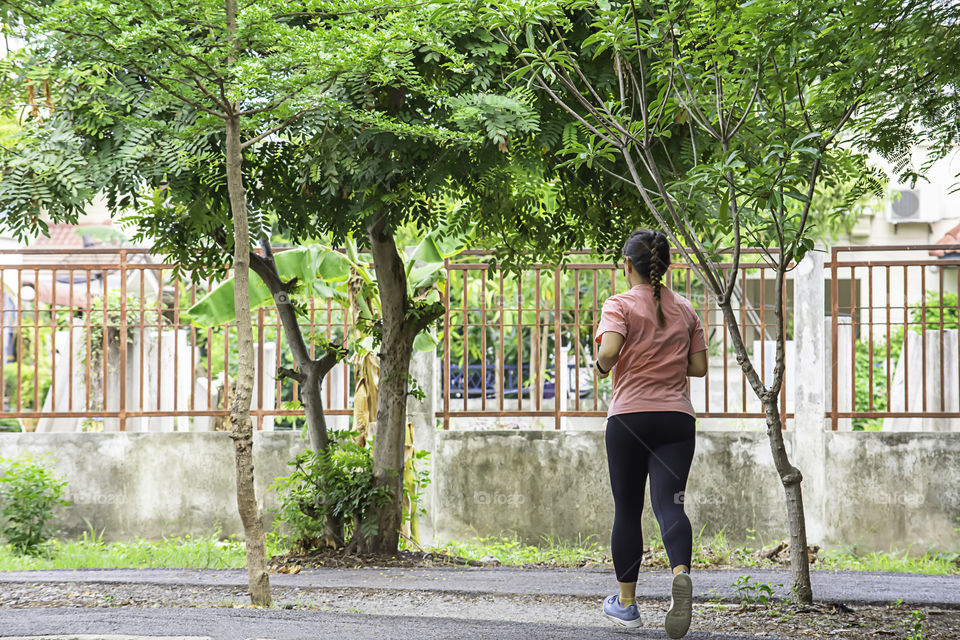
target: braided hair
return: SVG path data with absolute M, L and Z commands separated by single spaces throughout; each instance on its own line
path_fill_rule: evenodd
M 625 243 L 622 252 L 624 258 L 629 259 L 637 273 L 650 282 L 657 308 L 657 318 L 659 326 L 665 326 L 666 321 L 661 306 L 661 293 L 662 281 L 670 262 L 670 248 L 666 236 L 659 231 L 650 229 L 641 229 L 632 233 Z

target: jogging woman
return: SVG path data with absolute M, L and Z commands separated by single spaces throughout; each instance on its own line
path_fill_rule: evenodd
M 670 638 L 682 638 L 690 627 L 692 611 L 692 582 L 689 574 L 692 549 L 692 529 L 683 507 L 683 497 L 695 446 L 695 413 L 687 393 L 687 376 L 703 377 L 707 371 L 707 349 L 702 326 L 689 301 L 661 284 L 671 259 L 667 238 L 658 231 L 644 229 L 634 232 L 624 244 L 625 272 L 631 289 L 606 300 L 595 339 L 599 345 L 595 366 L 601 378 L 613 373 L 613 390 L 605 434 L 609 473 L 616 510 L 612 534 L 612 554 L 620 592 L 605 599 L 602 610 L 613 621 L 628 628 L 642 625 L 636 601 L 636 584 L 643 553 L 641 522 L 646 479 L 649 474 L 652 506 L 673 572 L 672 600 L 664 625 Z

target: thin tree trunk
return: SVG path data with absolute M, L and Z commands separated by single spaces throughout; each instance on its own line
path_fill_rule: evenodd
M 763 403 L 767 425 L 767 432 L 775 464 L 785 492 L 790 533 L 791 573 L 792 590 L 796 601 L 807 604 L 812 603 L 813 597 L 809 571 L 809 562 L 802 493 L 802 475 L 799 469 L 790 463 L 784 444 L 777 396 L 773 395 Z
M 799 469 L 791 464 L 784 444 L 778 399 L 780 383 L 783 374 L 782 349 L 778 349 L 778 363 L 774 383 L 770 389 L 765 388 L 750 360 L 741 336 L 735 313 L 728 298 L 720 305 L 737 357 L 737 361 L 764 407 L 768 437 L 774 462 L 786 495 L 788 522 L 790 533 L 791 555 L 791 573 L 794 599 L 802 603 L 812 603 L 812 589 L 809 573 L 809 563 L 802 495 L 802 475 Z M 783 332 L 781 327 L 778 340 L 783 341 Z
M 244 530 L 250 595 L 254 605 L 268 606 L 272 603 L 267 567 L 264 528 L 255 496 L 253 454 L 253 427 L 250 410 L 254 377 L 254 355 L 249 293 L 250 242 L 241 163 L 239 120 L 235 115 L 227 118 L 227 179 L 234 225 L 235 310 L 236 308 L 238 368 L 235 393 L 230 416 L 235 447 L 237 495 L 238 508 Z
M 290 351 L 299 373 L 281 370 L 281 374 L 297 380 L 300 385 L 301 400 L 304 407 L 308 437 L 312 450 L 319 453 L 325 451 L 329 444 L 329 437 L 322 398 L 322 382 L 326 375 L 336 364 L 338 359 L 335 355 L 328 353 L 316 360 L 312 358 L 303 335 L 294 307 L 289 300 L 290 291 L 294 281 L 284 283 L 276 268 L 269 239 L 264 235 L 260 240 L 265 256 L 251 255 L 251 266 L 270 291 L 273 297 Z
M 226 115 L 226 168 L 228 189 L 234 226 L 235 305 L 237 325 L 238 371 L 236 379 L 236 390 L 231 409 L 232 436 L 235 445 L 236 479 L 238 509 L 244 530 L 250 595 L 253 605 L 270 606 L 272 600 L 267 565 L 264 528 L 255 496 L 253 453 L 253 426 L 250 413 L 254 375 L 254 354 L 249 292 L 250 242 L 248 220 L 243 182 L 240 120 L 232 109 Z M 231 38 L 236 34 L 237 0 L 226 0 L 226 26 Z
M 322 395 L 322 383 L 327 374 L 337 363 L 338 357 L 331 352 L 316 360 L 312 358 L 303 336 L 294 306 L 290 303 L 289 296 L 294 281 L 284 282 L 277 271 L 269 239 L 264 235 L 261 239 L 264 257 L 251 253 L 251 267 L 271 291 L 286 338 L 298 371 L 296 372 L 281 369 L 280 374 L 294 379 L 300 384 L 300 395 L 305 414 L 306 428 L 311 448 L 316 454 L 326 452 L 329 446 L 329 437 Z M 324 546 L 339 548 L 344 545 L 344 523 L 327 518 L 324 532 Z

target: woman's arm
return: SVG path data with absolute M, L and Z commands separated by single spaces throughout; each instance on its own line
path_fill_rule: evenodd
M 708 368 L 708 350 L 702 350 L 695 353 L 690 353 L 688 359 L 688 365 L 686 375 L 689 377 L 703 377 L 707 374 Z
M 603 378 L 607 377 L 619 358 L 620 352 L 624 344 L 625 340 L 624 336 L 614 331 L 606 331 L 602 335 L 597 352 L 597 363 L 606 373 L 602 374 L 598 372 L 599 377 Z

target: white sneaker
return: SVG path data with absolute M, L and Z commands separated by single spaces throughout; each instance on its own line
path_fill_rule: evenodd
M 665 618 L 664 627 L 667 634 L 670 638 L 677 639 L 682 638 L 688 631 L 691 623 L 692 613 L 692 581 L 688 573 L 679 573 L 673 577 L 672 587 L 671 604 Z

